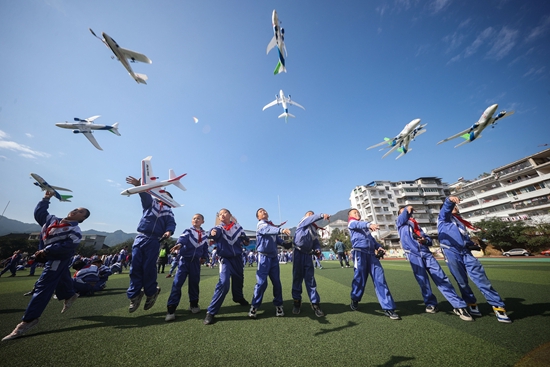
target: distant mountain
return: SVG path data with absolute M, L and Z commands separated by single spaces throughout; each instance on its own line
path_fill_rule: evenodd
M 12 233 L 26 233 L 39 232 L 42 228 L 37 224 L 30 224 L 0 216 L 0 237 Z M 108 246 L 113 246 L 123 242 L 129 239 L 133 239 L 138 233 L 126 233 L 120 230 L 118 230 L 112 233 L 99 231 L 91 229 L 91 230 L 83 231 L 83 234 L 93 234 L 106 236 L 105 243 Z

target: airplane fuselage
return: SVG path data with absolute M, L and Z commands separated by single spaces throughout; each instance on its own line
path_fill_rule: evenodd
M 483 113 L 477 123 L 478 124 L 480 128 L 480 133 L 488 124 L 492 123 L 494 114 L 498 108 L 498 104 L 494 104 L 494 105 L 489 106 Z
M 394 140 L 398 140 L 410 134 L 420 123 L 421 119 L 414 119 L 406 125 L 403 129 Z
M 126 69 L 133 78 L 137 81 L 139 81 L 138 80 L 131 67 L 125 56 L 123 55 L 119 49 L 119 46 L 114 39 L 109 36 L 104 32 L 103 31 L 102 35 L 106 43 L 111 50 Z
M 282 106 L 285 112 L 288 112 L 288 108 L 285 97 L 283 90 L 280 90 L 279 97 L 281 101 Z
M 104 125 L 100 125 L 92 123 L 72 123 L 66 122 L 64 123 L 56 123 L 55 125 L 58 127 L 68 129 L 75 129 L 87 131 L 90 130 L 109 130 L 113 128 L 112 126 Z
M 138 193 L 142 192 L 146 192 L 150 190 L 171 185 L 178 181 L 187 174 L 183 174 L 168 180 L 160 181 L 153 180 L 153 178 L 149 178 L 152 182 L 141 185 L 136 187 L 130 188 L 122 192 L 121 195 L 129 195 Z

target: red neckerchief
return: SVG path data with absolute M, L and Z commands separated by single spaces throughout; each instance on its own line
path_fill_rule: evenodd
M 234 225 L 235 223 L 231 221 L 230 223 L 226 225 L 224 224 L 223 223 L 223 228 L 227 231 L 231 230 L 231 229 Z
M 73 276 L 75 278 L 77 278 L 77 276 L 80 271 L 80 270 L 88 268 L 93 264 L 88 264 L 90 265 L 85 266 L 81 269 L 76 272 L 75 273 Z
M 202 240 L 202 231 L 201 229 L 197 230 L 197 229 L 193 227 L 193 229 L 197 232 L 198 236 L 198 243 L 200 244 Z
M 57 220 L 50 224 L 47 228 L 43 236 L 43 240 L 46 240 L 52 230 L 56 228 L 60 228 L 70 226 L 70 224 L 68 223 L 63 223 Z
M 408 219 L 412 224 L 413 222 L 413 230 L 415 234 L 419 237 L 423 237 L 422 233 L 417 221 L 413 218 L 412 217 Z
M 270 221 L 266 221 L 266 223 L 272 226 L 279 228 L 282 226 L 288 222 L 286 221 L 278 225 L 275 225 L 274 223 Z
M 348 223 L 353 220 L 359 220 L 356 218 L 352 217 L 348 217 Z
M 471 224 L 471 223 L 464 219 L 460 216 L 458 214 L 452 213 L 453 217 L 454 217 L 459 221 L 467 228 L 474 231 L 479 229 Z
M 312 223 L 313 227 L 317 230 L 319 230 L 319 229 L 324 231 L 326 229 L 324 228 L 319 226 L 315 223 Z

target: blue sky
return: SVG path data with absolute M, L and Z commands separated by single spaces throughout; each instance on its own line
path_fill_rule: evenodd
M 61 216 L 77 206 L 88 207 L 93 215 L 80 226 L 85 229 L 134 232 L 141 215 L 140 198 L 120 196 L 127 175 L 140 176 L 140 160 L 151 154 L 155 174 L 165 180 L 171 167 L 177 174 L 188 173 L 182 180 L 188 191 L 168 188 L 183 207 L 174 210 L 179 232 L 188 227 L 195 212 L 206 216 L 205 228 L 212 227 L 218 209 L 228 207 L 247 230 L 256 228 L 255 209 L 265 207 L 274 221 L 287 220 L 290 227 L 296 225 L 307 210 L 332 214 L 349 206 L 349 196 L 354 187 L 375 180 L 413 180 L 422 176 L 437 176 L 450 183 L 459 177 L 474 178 L 479 174 L 544 149 L 538 145 L 550 144 L 549 103 L 550 3 L 539 1 L 411 0 L 331 2 L 325 1 L 81 1 L 50 0 L 44 1 L 5 1 L 0 4 L 0 44 L 3 51 L 0 60 L 0 171 L 0 211 L 8 204 L 5 217 L 33 223 L 33 208 L 42 195 L 28 174 L 36 172 L 52 184 L 73 189 L 73 203 L 53 201 L 49 211 Z M 458 140 L 436 146 L 437 142 L 472 125 L 492 103 L 499 103 L 499 110 L 516 110 L 515 114 L 483 132 L 483 139 L 455 149 Z M 396 153 L 382 160 L 383 152 L 365 149 L 387 137 L 393 137 L 413 118 L 421 118 L 428 131 L 409 146 L 413 151 L 396 161 Z M 88 29 L 109 34 L 123 47 L 148 55 L 153 64 L 132 64 L 134 71 L 148 75 L 148 85 L 137 85 L 107 48 L 91 35 Z M 101 114 L 96 124 L 119 123 L 120 137 L 101 130 L 94 135 L 104 150 L 96 150 L 85 138 L 53 124 Z M 272 37 L 271 14 L 275 8 L 285 30 L 288 74 L 272 75 L 277 61 L 276 51 L 266 55 L 266 47 Z M 282 107 L 276 106 L 262 112 L 262 107 L 273 100 L 280 88 L 307 109 L 290 108 L 296 119 L 277 119 Z

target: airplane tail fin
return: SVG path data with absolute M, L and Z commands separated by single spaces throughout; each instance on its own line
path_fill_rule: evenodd
M 285 112 L 278 116 L 278 118 L 280 118 L 285 117 L 285 121 L 287 121 L 288 117 L 296 118 L 295 117 L 295 116 L 287 112 Z
M 146 81 L 148 79 L 147 75 L 144 74 L 134 73 L 135 74 L 135 78 L 136 82 L 143 84 L 147 84 Z
M 177 179 L 177 180 L 173 182 L 173 186 L 174 185 L 184 191 L 186 191 L 186 189 L 179 181 L 180 178 L 181 180 L 181 177 L 185 176 L 185 174 L 178 177 L 172 169 L 170 169 L 169 172 L 169 178 L 170 180 Z
M 407 150 L 406 150 L 402 148 L 398 148 L 398 151 L 402 153 L 400 155 L 396 157 L 396 160 L 400 158 L 411 151 L 412 151 L 412 148 Z
M 469 134 L 467 134 L 468 136 L 467 140 L 466 140 L 459 144 L 454 147 L 456 148 L 463 145 L 471 142 L 472 140 L 469 139 Z M 479 135 L 476 139 L 482 138 L 481 137 L 481 135 Z
M 280 73 L 284 72 L 286 73 L 287 71 L 285 67 L 281 62 L 280 59 L 274 71 L 274 75 L 276 75 Z
M 67 199 L 74 197 L 71 195 L 60 195 L 60 199 L 58 200 L 65 202 L 69 202 L 71 201 Z
M 121 136 L 121 135 L 118 131 L 118 122 L 117 122 L 111 126 L 111 130 L 110 128 L 109 131 L 119 136 Z

